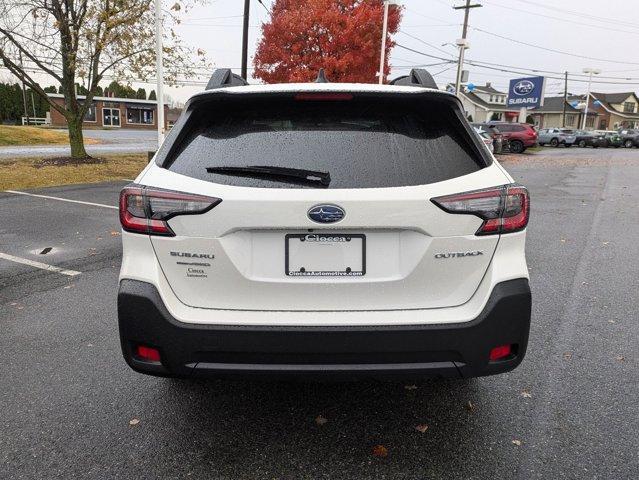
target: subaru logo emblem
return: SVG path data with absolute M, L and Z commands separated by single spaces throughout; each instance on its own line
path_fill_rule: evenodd
M 528 80 L 523 80 L 518 82 L 514 85 L 513 90 L 516 95 L 526 95 L 530 93 L 534 90 L 534 83 Z
M 326 204 L 321 205 L 317 205 L 308 210 L 307 214 L 310 219 L 315 222 L 320 223 L 333 223 L 337 222 L 341 220 L 345 217 L 345 211 L 341 207 L 334 205 Z

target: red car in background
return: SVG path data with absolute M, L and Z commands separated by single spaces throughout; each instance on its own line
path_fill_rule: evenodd
M 510 153 L 523 153 L 527 148 L 537 146 L 538 135 L 533 126 L 528 124 L 519 123 L 497 122 L 490 122 L 490 125 L 497 127 L 509 144 Z

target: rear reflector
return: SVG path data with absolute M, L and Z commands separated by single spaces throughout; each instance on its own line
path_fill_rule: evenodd
M 529 218 L 529 196 L 526 187 L 514 185 L 506 185 L 494 188 L 439 197 L 431 199 L 433 203 L 448 213 L 457 214 L 466 214 L 478 216 L 484 221 L 475 235 L 485 235 L 516 232 L 526 228 Z
M 155 189 L 138 186 L 132 186 L 123 188 L 120 194 L 119 211 L 122 228 L 126 231 L 151 235 L 176 236 L 167 223 L 170 218 L 180 215 L 189 215 L 205 213 L 221 202 L 222 199 L 179 192 Z
M 495 361 L 503 359 L 509 356 L 513 353 L 512 345 L 508 344 L 506 345 L 502 345 L 494 348 L 490 351 L 489 358 L 490 361 Z
M 159 350 L 155 349 L 156 348 L 149 347 L 142 345 L 138 345 L 135 350 L 135 355 L 141 360 L 152 362 L 160 362 L 161 359 Z

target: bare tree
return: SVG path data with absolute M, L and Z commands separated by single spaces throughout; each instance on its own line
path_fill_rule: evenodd
M 88 158 L 84 145 L 82 130 L 82 119 L 90 106 L 100 82 L 107 77 L 125 81 L 153 78 L 155 74 L 154 0 L 1 0 L 0 5 L 0 59 L 6 68 L 64 116 L 68 125 L 71 155 L 76 158 Z M 179 16 L 196 2 L 203 3 L 203 0 L 185 0 L 171 6 L 164 14 L 164 58 L 167 81 L 191 74 L 198 62 L 205 62 L 204 53 L 200 48 L 194 53 L 182 44 L 173 29 L 179 22 Z M 60 83 L 65 103 L 61 105 L 50 99 L 34 79 L 37 74 L 46 74 Z M 77 98 L 75 86 L 79 79 L 89 92 L 81 102 Z

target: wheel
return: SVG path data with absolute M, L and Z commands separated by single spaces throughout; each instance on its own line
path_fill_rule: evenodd
M 559 144 L 559 140 L 557 138 L 553 138 L 552 140 L 551 138 L 550 145 L 553 147 L 557 147 Z
M 510 149 L 511 153 L 519 154 L 524 152 L 525 148 L 523 142 L 522 142 L 518 140 L 512 140 L 510 143 Z
M 624 147 L 627 148 L 632 148 L 634 146 L 634 142 L 630 139 L 629 139 L 624 142 Z
M 585 148 L 587 145 L 585 140 L 581 140 L 578 142 L 578 146 L 581 148 Z

